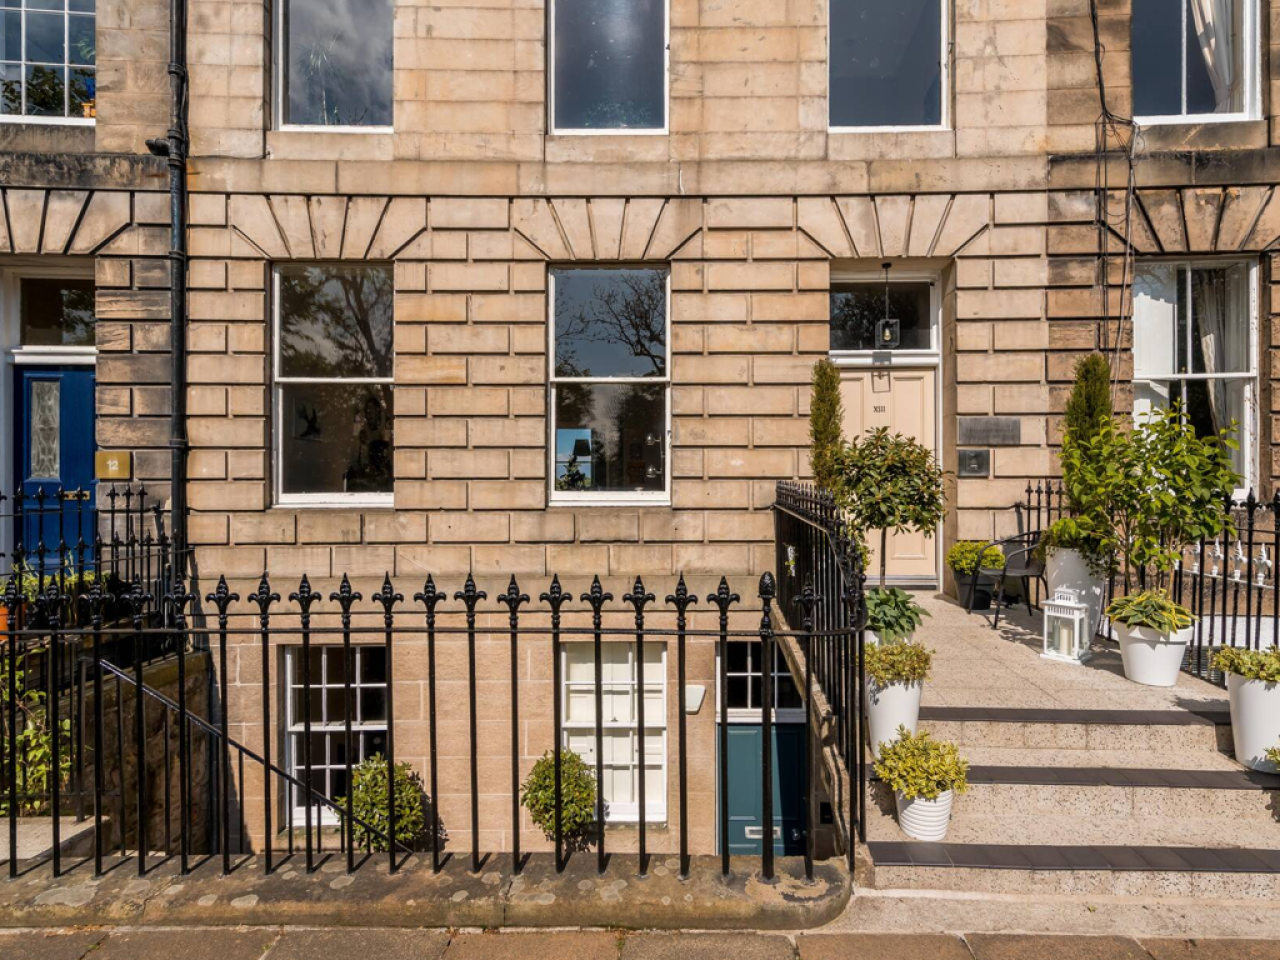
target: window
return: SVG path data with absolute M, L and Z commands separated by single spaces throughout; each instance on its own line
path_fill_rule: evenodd
M 20 281 L 20 342 L 23 347 L 93 347 L 95 343 L 95 286 L 92 280 L 33 277 L 23 277 Z
M 666 270 L 629 268 L 551 270 L 552 436 L 552 502 L 649 502 L 668 499 L 669 395 L 670 384 L 668 335 L 669 275 Z
M 20 117 L 27 120 L 61 120 L 92 117 L 96 93 L 96 54 L 94 0 L 0 0 L 0 117 Z
M 345 665 L 342 646 L 324 645 L 310 647 L 311 759 L 313 788 L 331 800 L 347 795 L 344 687 Z M 352 645 L 354 672 L 351 679 L 351 698 L 353 766 L 375 754 L 385 755 L 387 726 L 385 649 L 380 646 Z M 303 749 L 305 726 L 302 651 L 300 647 L 286 648 L 286 770 L 296 779 L 306 783 Z M 291 804 L 299 817 L 305 806 L 302 789 L 296 785 L 291 788 Z M 322 807 L 320 815 L 334 817 L 332 811 Z
M 281 125 L 347 128 L 390 128 L 393 121 L 393 3 L 389 0 L 279 0 L 279 113 Z
M 667 125 L 667 0 L 552 0 L 552 125 L 556 133 L 665 132 Z
M 883 128 L 934 128 L 944 126 L 945 80 L 948 59 L 943 0 L 829 0 L 829 122 L 832 129 L 863 130 Z
M 393 273 L 390 265 L 290 264 L 277 268 L 275 293 L 276 329 L 274 357 L 278 500 L 283 503 L 350 502 L 390 503 L 392 491 L 393 411 L 392 380 Z
M 637 822 L 639 817 L 638 794 L 639 741 L 638 736 L 636 647 L 633 643 L 607 642 L 602 644 L 603 792 L 606 805 L 606 822 Z M 659 643 L 646 643 L 644 673 L 646 822 L 663 822 L 666 818 L 666 693 L 665 646 Z M 595 770 L 595 689 L 594 644 L 582 642 L 564 645 L 565 668 L 563 689 L 563 745 L 582 756 L 591 770 Z
M 1257 0 L 1144 0 L 1133 0 L 1131 34 L 1134 113 L 1145 122 L 1201 120 L 1244 119 L 1257 115 Z
M 848 351 L 877 351 L 887 349 L 877 339 L 878 325 L 887 318 L 897 321 L 897 346 L 888 348 L 894 351 L 929 351 L 934 349 L 932 285 L 926 281 L 894 282 L 832 282 L 830 296 L 830 348 L 833 352 Z
M 1233 452 L 1233 462 L 1244 486 L 1248 486 L 1255 428 L 1256 352 L 1254 348 L 1256 307 L 1252 269 L 1247 263 L 1202 262 L 1156 262 L 1139 265 L 1134 282 L 1134 408 L 1136 418 L 1153 408 L 1166 408 L 1181 400 L 1186 417 L 1200 435 L 1211 434 L 1238 422 L 1240 450 Z
M 727 704 L 731 719 L 760 722 L 762 709 L 762 648 L 758 641 L 731 642 L 727 645 L 728 659 L 726 672 L 727 688 Z M 780 643 L 774 643 L 773 699 L 776 719 L 781 722 L 803 721 L 803 700 L 785 660 Z

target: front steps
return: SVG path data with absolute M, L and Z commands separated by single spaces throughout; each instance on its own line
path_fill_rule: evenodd
M 1144 898 L 1217 897 L 1280 901 L 1280 777 L 1248 772 L 1221 751 L 1231 743 L 1225 713 L 1181 710 L 1136 711 L 933 707 L 922 710 L 920 725 L 938 737 L 955 741 L 970 763 L 970 791 L 957 799 L 946 844 L 912 842 L 895 824 L 891 791 L 873 781 L 862 879 L 879 890 L 944 891 L 996 894 L 1080 894 Z

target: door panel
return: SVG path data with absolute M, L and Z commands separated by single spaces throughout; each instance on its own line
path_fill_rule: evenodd
M 23 508 L 22 547 L 33 565 L 38 566 L 42 555 L 47 570 L 57 566 L 59 545 L 65 544 L 74 561 L 91 561 L 95 522 L 94 449 L 95 375 L 92 367 L 18 367 L 16 377 L 15 422 L 17 481 L 27 498 Z
M 758 855 L 762 853 L 764 831 L 761 788 L 763 728 L 758 724 L 731 724 L 728 729 L 729 827 L 729 846 L 732 855 Z M 806 822 L 804 768 L 804 724 L 778 724 L 773 727 L 773 763 L 774 850 L 777 855 L 796 856 L 804 853 Z
M 932 369 L 847 369 L 842 372 L 841 391 L 844 408 L 844 433 L 849 438 L 861 436 L 868 430 L 881 427 L 914 438 L 927 447 L 936 450 L 936 371 Z M 909 532 L 889 535 L 887 570 L 889 577 L 916 580 L 932 580 L 936 578 L 936 535 L 927 538 L 921 533 Z M 868 572 L 873 575 L 879 572 L 879 536 L 872 536 Z

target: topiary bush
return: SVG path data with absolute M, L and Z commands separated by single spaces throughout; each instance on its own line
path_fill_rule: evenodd
M 896 742 L 879 744 L 879 754 L 875 764 L 876 774 L 894 790 L 908 799 L 934 800 L 950 789 L 961 794 L 966 792 L 968 763 L 962 759 L 956 746 L 952 743 L 933 740 L 927 732 L 911 733 L 900 725 Z
M 1077 362 L 1074 372 L 1075 378 L 1065 409 L 1064 424 L 1064 434 L 1074 440 L 1086 440 L 1096 432 L 1102 421 L 1109 419 L 1113 412 L 1111 376 L 1110 366 L 1103 355 L 1095 353 L 1086 356 Z
M 594 771 L 581 755 L 564 747 L 561 751 L 561 825 L 564 837 L 573 845 L 584 845 L 591 828 L 595 822 L 596 784 Z M 521 801 L 528 811 L 534 824 L 540 828 L 548 839 L 555 838 L 555 760 L 553 751 L 549 751 L 535 762 L 521 789 Z
M 356 847 L 365 847 L 382 853 L 390 849 L 386 837 L 390 834 L 389 817 L 388 765 L 382 754 L 374 754 L 352 769 L 352 799 L 353 813 L 358 822 L 354 825 L 353 836 Z M 406 847 L 415 850 L 427 830 L 430 807 L 420 776 L 406 762 L 395 764 L 396 841 Z M 346 797 L 335 800 L 340 810 L 346 810 Z M 366 828 L 362 823 L 372 827 L 378 834 Z
M 843 442 L 843 406 L 840 391 L 840 373 L 838 367 L 829 360 L 824 359 L 816 363 L 813 369 L 810 421 L 810 458 L 815 484 L 825 491 L 833 491 L 836 477 L 835 454 Z

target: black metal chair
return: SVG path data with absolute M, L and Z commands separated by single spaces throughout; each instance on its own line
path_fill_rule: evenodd
M 998 628 L 1006 581 L 1010 576 L 1021 582 L 1023 597 L 1030 615 L 1034 614 L 1031 598 L 1030 582 L 1033 578 L 1044 583 L 1047 593 L 1047 582 L 1043 565 L 1035 555 L 1041 536 L 1040 530 L 1013 535 L 1007 538 L 984 545 L 979 555 L 979 562 L 989 549 L 995 547 L 1000 549 L 1005 561 L 1001 568 L 985 567 L 980 562 L 971 587 L 966 609 L 971 614 L 979 580 L 987 579 L 997 584 L 993 629 Z

